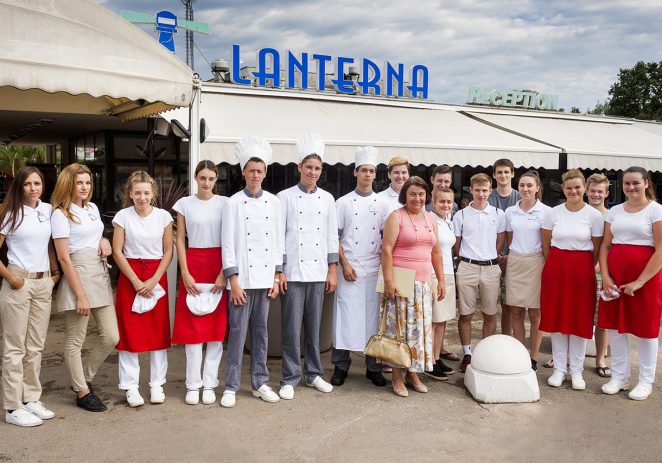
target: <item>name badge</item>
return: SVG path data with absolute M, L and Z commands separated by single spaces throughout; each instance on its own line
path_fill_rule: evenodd
M 538 215 L 536 214 L 528 214 L 528 220 L 533 221 L 539 221 L 540 219 Z

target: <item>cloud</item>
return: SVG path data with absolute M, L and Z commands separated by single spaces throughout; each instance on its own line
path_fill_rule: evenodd
M 503 0 L 499 2 L 420 0 L 416 2 L 389 0 L 359 2 L 347 0 L 326 1 L 314 0 L 252 1 L 226 0 L 221 4 L 211 0 L 197 0 L 194 4 L 196 20 L 210 23 L 212 36 L 196 35 L 196 44 L 209 61 L 219 57 L 230 58 L 232 43 L 239 43 L 246 62 L 253 61 L 257 50 L 269 46 L 279 50 L 306 51 L 385 61 L 427 65 L 430 70 L 430 97 L 436 100 L 452 103 L 464 103 L 469 87 L 474 85 L 511 88 L 533 88 L 546 93 L 558 94 L 561 107 L 578 106 L 583 110 L 604 99 L 620 68 L 630 67 L 640 60 L 657 62 L 662 35 L 656 19 L 662 15 L 662 4 L 655 0 L 624 2 L 617 0 L 558 1 L 528 0 Z M 102 5 L 116 12 L 125 9 L 149 13 L 168 8 L 183 18 L 183 7 L 180 1 L 132 0 L 99 0 Z M 196 69 L 205 79 L 211 76 L 204 60 L 196 50 Z M 176 42 L 179 56 L 184 56 L 183 34 L 179 33 Z

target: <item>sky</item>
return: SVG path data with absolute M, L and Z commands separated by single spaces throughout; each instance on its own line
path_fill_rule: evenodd
M 619 69 L 632 67 L 638 61 L 662 61 L 662 29 L 658 26 L 662 13 L 662 3 L 658 0 L 553 0 L 497 0 L 489 1 L 463 0 L 387 0 L 358 2 L 354 0 L 283 0 L 279 1 L 249 0 L 194 0 L 194 20 L 210 24 L 211 35 L 196 34 L 195 70 L 204 80 L 212 77 L 204 56 L 210 62 L 218 58 L 230 60 L 232 44 L 240 44 L 245 64 L 254 64 L 258 49 L 269 47 L 298 54 L 302 51 L 357 58 L 368 58 L 378 63 L 424 64 L 430 69 L 430 99 L 445 103 L 465 103 L 471 86 L 512 89 L 527 89 L 558 96 L 559 106 L 569 111 L 574 105 L 583 112 L 608 97 L 608 90 L 617 79 Z M 95 0 L 118 14 L 123 9 L 152 14 L 160 10 L 170 10 L 183 20 L 184 10 L 181 0 Z M 177 55 L 185 60 L 184 34 L 180 31 L 176 39 Z M 152 27 L 140 26 L 155 38 Z

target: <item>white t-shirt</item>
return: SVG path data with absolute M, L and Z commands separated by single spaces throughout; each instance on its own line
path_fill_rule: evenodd
M 98 208 L 91 201 L 83 209 L 75 204 L 71 204 L 69 210 L 73 216 L 77 218 L 78 222 L 69 221 L 61 210 L 54 210 L 51 217 L 52 235 L 53 239 L 64 238 L 68 238 L 69 242 L 69 252 L 71 253 L 79 250 L 91 248 L 97 250 L 103 233 L 104 226 L 100 216 Z
M 215 195 L 208 200 L 200 200 L 194 195 L 178 199 L 172 209 L 184 216 L 186 224 L 186 232 L 188 239 L 188 246 L 191 248 L 208 248 L 221 247 L 221 231 L 223 211 L 228 198 L 219 195 Z
M 377 193 L 381 199 L 385 201 L 388 205 L 389 213 L 403 206 L 399 201 L 399 193 L 394 190 L 390 185 L 387 189 Z
M 126 258 L 141 259 L 159 259 L 163 257 L 163 239 L 165 227 L 173 221 L 169 212 L 159 208 L 154 207 L 151 213 L 146 217 L 140 217 L 135 210 L 133 206 L 120 210 L 113 219 L 113 223 L 123 228 L 125 232 L 125 239 L 123 249 L 123 253 Z
M 37 272 L 48 271 L 50 265 L 48 253 L 48 247 L 51 234 L 51 205 L 40 201 L 35 209 L 28 206 L 23 205 L 23 219 L 20 225 L 14 231 L 8 232 L 11 224 L 8 216 L 0 230 L 0 234 L 4 235 L 8 250 L 8 262 L 28 272 Z
M 454 275 L 452 249 L 455 244 L 456 240 L 452 222 L 448 217 L 444 220 L 435 214 L 435 218 L 438 229 L 438 241 L 442 251 L 443 265 L 443 273 L 446 275 Z
M 512 241 L 509 250 L 523 254 L 538 253 L 542 252 L 542 244 L 541 235 L 542 221 L 545 213 L 552 208 L 537 200 L 532 208 L 525 212 L 520 208 L 520 200 L 513 206 L 507 208 L 505 212 L 506 222 L 506 232 L 512 232 Z
M 482 261 L 487 260 L 492 260 L 497 258 L 496 242 L 498 233 L 505 233 L 505 215 L 503 211 L 488 204 L 485 209 L 481 210 L 474 209 L 471 202 L 469 206 L 457 212 L 453 217 L 453 223 L 455 236 L 462 237 L 460 248 L 460 256 L 470 259 Z
M 552 231 L 552 235 L 551 246 L 561 249 L 567 250 L 594 251 L 592 237 L 603 237 L 604 222 L 602 215 L 598 210 L 585 204 L 583 208 L 576 212 L 569 211 L 564 203 L 557 206 L 547 211 L 543 217 L 542 228 Z
M 631 245 L 654 246 L 653 223 L 662 220 L 662 205 L 656 202 L 652 202 L 641 211 L 634 213 L 629 213 L 624 210 L 623 203 L 615 206 L 609 210 L 606 220 L 611 226 L 612 237 L 612 244 L 626 244 Z

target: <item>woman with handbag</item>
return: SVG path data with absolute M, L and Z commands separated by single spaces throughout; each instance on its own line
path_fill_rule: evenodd
M 604 224 L 601 213 L 583 201 L 586 185 L 584 175 L 578 169 L 572 169 L 562 175 L 562 185 L 567 201 L 546 212 L 542 221 L 542 250 L 546 259 L 541 276 L 541 315 L 540 330 L 551 334 L 554 371 L 547 381 L 550 387 L 561 387 L 568 371 L 568 361 L 573 390 L 584 390 L 586 386 L 582 375 L 586 349 L 586 341 L 592 337 L 597 283 L 594 269 L 603 233 Z
M 432 297 L 439 301 L 443 299 L 446 291 L 441 248 L 437 239 L 437 225 L 433 215 L 425 210 L 425 205 L 430 202 L 430 191 L 425 180 L 415 176 L 408 179 L 401 189 L 399 200 L 404 206 L 392 212 L 385 223 L 382 253 L 382 264 L 384 279 L 384 297 L 380 309 L 387 312 L 388 337 L 401 337 L 411 351 L 411 364 L 405 377 L 399 368 L 393 368 L 392 384 L 395 394 L 402 397 L 408 397 L 407 384 L 417 392 L 426 393 L 429 389 L 419 380 L 418 373 L 432 370 L 435 359 L 432 340 Z M 399 293 L 394 281 L 394 267 L 415 271 L 414 292 L 413 298 L 404 297 Z M 431 277 L 433 267 L 438 283 L 437 293 L 432 295 Z
M 53 239 L 58 258 L 64 273 L 64 279 L 57 292 L 56 301 L 57 311 L 65 311 L 66 333 L 64 352 L 65 364 L 70 376 L 71 388 L 76 392 L 76 406 L 91 412 L 101 412 L 108 409 L 92 389 L 91 383 L 100 367 L 115 347 L 119 339 L 112 289 L 106 259 L 111 252 L 110 242 L 102 236 L 104 228 L 98 208 L 90 201 L 93 191 L 92 174 L 87 166 L 74 163 L 64 168 L 58 177 L 52 197 L 53 211 L 51 222 Z M 94 318 L 99 331 L 99 340 L 83 363 L 81 357 L 83 345 L 86 338 L 90 315 Z
M 119 360 L 119 388 L 126 391 L 128 406 L 135 407 L 143 405 L 144 401 L 139 391 L 140 368 L 138 354 L 142 352 L 150 352 L 150 403 L 159 404 L 165 401 L 164 386 L 168 369 L 167 350 L 171 344 L 166 271 L 173 257 L 172 218 L 168 211 L 155 207 L 157 192 L 156 182 L 144 171 L 132 172 L 126 184 L 124 202 L 125 207 L 114 216 L 113 256 L 121 272 L 118 280 L 116 294 L 116 308 L 120 337 L 117 347 Z
M 227 198 L 213 194 L 218 172 L 216 165 L 207 159 L 198 163 L 194 175 L 198 188 L 198 193 L 178 200 L 173 207 L 177 214 L 177 229 L 176 246 L 181 274 L 177 299 L 172 343 L 185 345 L 186 359 L 186 392 L 185 402 L 190 405 L 198 405 L 200 398 L 199 388 L 203 387 L 202 404 L 213 404 L 216 399 L 214 390 L 219 384 L 218 376 L 227 324 L 227 298 L 225 294 L 226 280 L 222 273 L 221 248 L 221 225 Z M 200 304 L 205 296 L 203 292 L 218 295 L 209 299 L 215 301 L 219 298 L 219 302 L 214 307 L 201 307 L 202 311 L 196 311 L 192 305 Z M 201 375 L 203 364 L 203 343 L 207 344 L 204 359 L 204 371 Z M 185 245 L 188 237 L 188 249 Z
M 623 172 L 623 189 L 627 199 L 624 203 L 614 207 L 609 211 L 605 226 L 604 238 L 600 252 L 600 267 L 602 271 L 603 293 L 612 300 L 600 300 L 598 326 L 608 330 L 612 356 L 612 379 L 602 386 L 602 392 L 610 395 L 629 389 L 630 365 L 630 335 L 636 339 L 639 362 L 639 381 L 629 394 L 631 400 L 645 400 L 652 393 L 658 354 L 658 339 L 662 312 L 662 207 L 657 201 L 650 173 L 640 167 L 630 167 Z

